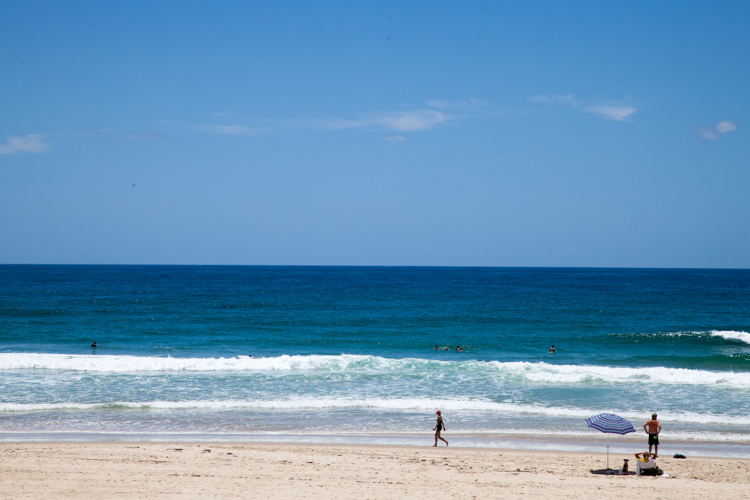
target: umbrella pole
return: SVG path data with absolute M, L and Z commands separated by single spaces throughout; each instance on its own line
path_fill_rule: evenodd
M 607 470 L 609 470 L 609 433 L 607 433 Z

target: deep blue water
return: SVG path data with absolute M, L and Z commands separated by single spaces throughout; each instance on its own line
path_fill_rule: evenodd
M 10 266 L 0 266 L 0 410 L 0 432 L 37 431 L 83 432 L 366 433 L 417 433 L 438 406 L 445 409 L 453 431 L 470 435 L 531 434 L 573 436 L 590 431 L 580 427 L 581 417 L 600 411 L 612 411 L 639 421 L 658 411 L 675 438 L 750 442 L 750 271 L 618 269 L 161 266 Z M 554 356 L 546 352 L 551 343 L 558 349 Z

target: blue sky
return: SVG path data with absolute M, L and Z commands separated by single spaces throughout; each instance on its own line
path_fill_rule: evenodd
M 750 267 L 750 36 L 750 3 L 742 2 L 74 2 L 4 2 L 0 30 L 0 263 L 77 263 L 681 267 Z

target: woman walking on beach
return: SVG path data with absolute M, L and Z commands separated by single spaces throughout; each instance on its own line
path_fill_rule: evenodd
M 438 439 L 439 439 L 445 442 L 447 447 L 449 442 L 441 437 L 441 431 L 445 429 L 445 426 L 441 415 L 441 411 L 437 409 L 436 413 L 437 417 L 437 423 L 433 430 L 435 433 L 435 442 L 434 447 L 437 447 Z

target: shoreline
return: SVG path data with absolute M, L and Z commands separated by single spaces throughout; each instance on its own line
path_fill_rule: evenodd
M 571 499 L 628 498 L 644 495 L 668 500 L 740 498 L 750 485 L 750 459 L 689 457 L 685 461 L 664 457 L 656 461 L 669 477 L 612 476 L 591 473 L 606 468 L 604 453 L 540 451 L 455 447 L 330 444 L 204 442 L 164 441 L 160 442 L 8 442 L 0 444 L 0 498 L 43 499 L 69 497 L 83 499 L 114 498 L 261 498 L 265 500 L 294 498 L 395 499 L 524 497 L 547 499 Z M 613 451 L 609 458 L 611 468 L 619 468 L 625 458 L 629 459 L 631 470 L 635 469 L 632 455 Z
M 0 445 L 10 443 L 163 443 L 167 442 L 249 444 L 333 446 L 375 446 L 422 447 L 434 441 L 433 434 L 413 435 L 331 434 L 236 434 L 186 433 L 98 433 L 84 432 L 10 433 L 0 432 Z M 445 436 L 452 444 L 450 448 L 506 450 L 575 453 L 606 454 L 607 437 L 566 438 L 532 435 L 488 436 L 452 435 L 446 432 Z M 750 459 L 750 443 L 744 442 L 709 441 L 704 442 L 672 441 L 666 439 L 660 444 L 661 456 L 680 454 L 695 457 Z M 609 445 L 610 456 L 615 453 L 632 455 L 647 450 L 646 439 L 640 440 L 618 436 L 610 436 Z

